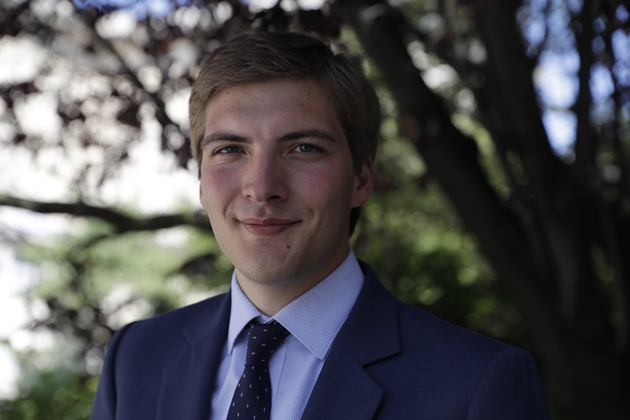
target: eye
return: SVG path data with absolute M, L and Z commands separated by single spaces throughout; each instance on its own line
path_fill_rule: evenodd
M 310 153 L 315 152 L 319 150 L 316 146 L 309 144 L 300 144 L 294 148 L 294 151 L 302 153 Z
M 215 154 L 230 154 L 237 153 L 241 150 L 240 147 L 231 145 L 232 146 L 227 146 L 220 148 L 215 151 Z

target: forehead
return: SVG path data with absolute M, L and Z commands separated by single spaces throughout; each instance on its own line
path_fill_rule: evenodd
M 324 90 L 317 82 L 311 79 L 273 79 L 260 82 L 241 84 L 221 88 L 208 99 L 206 107 L 214 103 L 240 99 L 250 100 L 271 93 L 275 96 L 267 99 L 274 99 L 274 102 L 286 101 L 288 97 L 292 96 L 296 97 L 305 94 L 320 98 L 324 101 L 328 101 L 328 98 Z
M 313 125 L 320 129 L 328 129 L 335 132 L 336 136 L 345 137 L 334 106 L 325 92 L 315 81 L 309 80 L 274 80 L 230 87 L 221 90 L 208 101 L 205 111 L 205 135 L 212 131 L 226 129 L 270 129 L 275 127 L 280 130 L 297 129 L 302 129 L 309 125 Z

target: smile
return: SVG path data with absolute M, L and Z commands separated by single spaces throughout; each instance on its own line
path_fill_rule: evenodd
M 289 229 L 299 222 L 297 221 L 282 219 L 260 219 L 251 218 L 239 220 L 242 225 L 248 232 L 258 236 L 273 236 L 278 235 Z

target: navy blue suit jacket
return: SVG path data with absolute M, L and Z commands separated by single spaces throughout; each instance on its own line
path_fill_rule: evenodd
M 548 411 L 534 363 L 526 352 L 445 322 L 423 311 L 397 301 L 380 283 L 370 267 L 361 264 L 366 276 L 363 288 L 348 318 L 335 340 L 302 417 L 306 420 L 428 419 L 457 420 L 531 420 L 548 419 Z M 228 293 L 153 318 L 128 325 L 116 334 L 109 345 L 92 413 L 91 420 L 180 420 L 208 420 L 215 378 L 228 329 L 230 298 Z

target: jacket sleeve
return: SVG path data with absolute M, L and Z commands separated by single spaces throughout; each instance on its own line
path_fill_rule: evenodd
M 508 348 L 497 354 L 487 367 L 480 380 L 472 399 L 468 415 L 468 420 L 500 420 L 549 420 L 549 412 L 535 364 L 528 353 L 518 348 Z
M 95 400 L 92 409 L 90 420 L 112 420 L 116 419 L 116 409 L 117 395 L 115 370 L 117 355 L 117 351 L 121 340 L 132 324 L 130 324 L 116 332 L 107 347 L 106 354 L 97 389 Z

